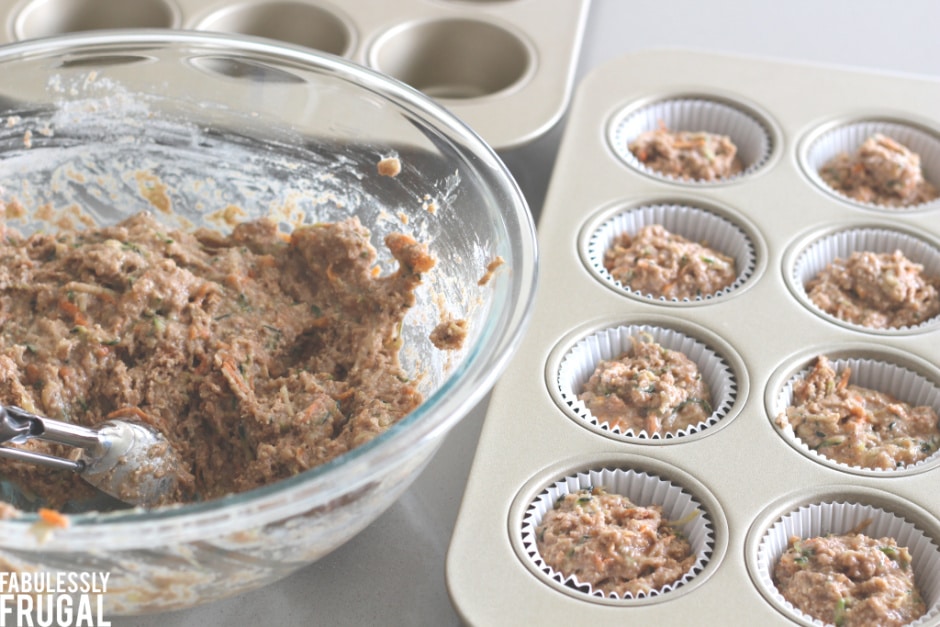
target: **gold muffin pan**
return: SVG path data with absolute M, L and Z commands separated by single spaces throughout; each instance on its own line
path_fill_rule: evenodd
M 402 80 L 446 105 L 497 150 L 515 149 L 541 136 L 559 120 L 567 107 L 590 0 L 207 0 L 0 0 L 0 44 L 87 30 L 135 28 L 188 29 L 258 36 L 341 56 Z
M 892 373 L 890 389 L 902 398 L 915 392 L 940 412 L 940 320 L 896 331 L 876 332 L 835 321 L 807 303 L 794 279 L 803 248 L 843 231 L 886 232 L 923 259 L 932 275 L 940 274 L 940 202 L 904 209 L 885 209 L 854 202 L 827 190 L 807 166 L 808 144 L 833 128 L 865 123 L 900 125 L 940 142 L 940 126 L 935 117 L 940 81 L 749 58 L 665 50 L 631 54 L 595 69 L 577 89 L 540 219 L 541 277 L 531 327 L 517 355 L 494 390 L 447 557 L 447 584 L 454 606 L 466 624 L 715 625 L 814 624 L 777 597 L 768 582 L 768 560 L 779 535 L 804 518 L 826 532 L 846 532 L 862 517 L 900 532 L 917 545 L 914 568 L 929 610 L 921 625 L 940 625 L 940 520 L 940 454 L 910 469 L 876 472 L 826 462 L 804 450 L 774 422 L 786 384 L 820 355 L 867 364 L 862 370 Z M 544 571 L 531 541 L 531 520 L 559 489 L 592 473 L 643 473 L 688 492 L 708 519 L 710 537 L 694 576 L 676 588 L 635 598 L 611 599 Z M 725 412 L 716 422 L 687 434 L 660 438 L 630 437 L 584 421 L 558 383 L 565 356 L 587 338 L 606 337 L 612 329 L 644 325 L 692 336 L 723 359 L 734 381 Z M 676 204 L 715 214 L 714 221 L 735 225 L 749 244 L 750 266 L 737 285 L 716 297 L 682 301 L 648 299 L 612 283 L 596 266 L 595 232 L 622 212 Z M 752 122 L 753 166 L 731 180 L 699 184 L 652 175 L 625 156 L 624 124 L 637 124 L 635 112 L 673 100 L 709 102 L 734 133 L 737 126 L 722 111 L 730 106 Z M 936 160 L 923 162 L 928 179 L 940 184 Z

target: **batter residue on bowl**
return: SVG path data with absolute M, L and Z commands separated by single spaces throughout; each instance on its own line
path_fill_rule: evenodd
M 165 434 L 193 478 L 177 497 L 183 501 L 208 499 L 261 486 L 317 466 L 375 437 L 420 404 L 423 398 L 399 365 L 400 327 L 422 276 L 436 264 L 425 246 L 404 234 L 391 234 L 384 241 L 399 264 L 397 272 L 380 277 L 368 230 L 356 219 L 299 227 L 287 235 L 268 219 L 241 223 L 228 235 L 206 229 L 190 232 L 165 230 L 150 214 L 139 214 L 112 226 L 23 237 L 3 224 L 0 251 L 0 402 L 69 422 L 93 426 L 109 417 L 140 419 Z M 0 462 L 1 472 L 39 502 L 56 508 L 90 495 L 90 488 L 73 474 L 5 460 Z M 27 446 L 60 455 L 68 453 L 46 442 L 30 441 Z

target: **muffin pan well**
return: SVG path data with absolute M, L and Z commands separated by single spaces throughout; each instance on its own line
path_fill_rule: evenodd
M 516 148 L 544 134 L 560 119 L 567 107 L 590 0 L 341 0 L 0 0 L 0 43 L 88 30 L 129 28 L 188 29 L 263 37 L 344 57 L 408 83 L 447 106 L 497 150 Z
M 806 269 L 833 250 L 852 247 L 858 239 L 896 243 L 937 274 L 935 259 L 940 252 L 940 211 L 934 203 L 900 209 L 863 205 L 826 190 L 806 165 L 818 156 L 820 137 L 863 120 L 888 120 L 927 139 L 940 133 L 934 110 L 940 99 L 940 81 L 760 59 L 666 50 L 630 54 L 594 70 L 577 89 L 540 219 L 541 281 L 530 330 L 512 364 L 494 391 L 448 554 L 447 581 L 453 604 L 466 624 L 731 625 L 816 624 L 781 600 L 770 582 L 770 569 L 785 547 L 787 534 L 843 532 L 867 524 L 871 533 L 897 534 L 909 543 L 928 614 L 917 625 L 940 625 L 940 588 L 936 576 L 940 547 L 940 496 L 936 458 L 894 471 L 870 471 L 828 461 L 804 447 L 774 421 L 794 381 L 821 355 L 854 368 L 858 382 L 940 411 L 940 328 L 937 320 L 886 332 L 842 323 L 809 305 L 801 288 Z M 641 598 L 616 600 L 544 568 L 533 541 L 533 525 L 562 491 L 589 484 L 626 494 L 635 489 L 615 477 L 639 475 L 658 488 L 643 492 L 644 504 L 660 504 L 688 526 L 689 512 L 666 501 L 679 491 L 701 507 L 702 526 L 680 530 L 700 537 L 698 564 L 685 581 Z M 586 364 L 615 353 L 629 329 L 644 329 L 678 345 L 690 345 L 721 403 L 711 421 L 672 437 L 645 437 L 592 423 L 574 399 L 577 382 L 589 375 Z M 616 231 L 633 228 L 649 219 L 675 222 L 675 230 L 706 239 L 742 264 L 737 282 L 722 292 L 697 299 L 665 300 L 634 293 L 611 280 L 600 265 L 604 244 Z M 696 108 L 695 124 L 720 124 L 732 136 L 740 123 L 749 155 L 742 173 L 724 180 L 700 182 L 659 177 L 634 164 L 625 148 L 630 135 L 668 115 L 684 120 Z M 925 154 L 925 175 L 936 185 L 931 156 Z

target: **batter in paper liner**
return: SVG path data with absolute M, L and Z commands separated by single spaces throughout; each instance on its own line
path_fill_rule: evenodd
M 641 227 L 635 235 L 624 233 L 617 237 L 604 253 L 604 265 L 613 278 L 633 291 L 658 297 L 673 299 L 692 299 L 716 293 L 730 286 L 736 279 L 737 273 L 734 259 L 705 245 L 666 230 L 662 225 L 654 224 Z
M 849 383 L 850 367 L 837 372 L 826 356 L 819 356 L 812 370 L 804 379 L 794 382 L 792 403 L 776 419 L 778 426 L 791 426 L 794 434 L 809 448 L 832 460 L 853 466 L 877 469 L 894 469 L 919 462 L 934 454 L 940 446 L 940 426 L 937 412 L 929 406 L 912 406 L 888 394 Z
M 932 201 L 940 196 L 940 191 L 923 177 L 920 156 L 890 137 L 877 133 L 864 141 L 854 154 L 841 153 L 822 166 L 819 172 L 822 179 L 832 188 L 848 197 L 862 202 L 892 207 L 904 207 Z
M 628 148 L 643 165 L 661 174 L 682 179 L 710 181 L 723 179 L 740 173 L 743 169 L 736 147 L 729 137 L 723 135 L 701 131 L 671 131 L 661 124 L 660 128 L 642 133 L 629 144 Z
M 605 422 L 622 430 L 645 431 L 648 435 L 672 433 L 704 422 L 713 412 L 711 394 L 695 362 L 681 352 L 662 347 L 649 333 L 641 333 L 631 337 L 632 349 L 611 360 L 601 360 L 578 397 L 599 423 Z
M 662 507 L 655 505 L 643 507 L 633 504 L 627 497 L 597 487 L 567 494 L 558 501 L 553 509 L 546 513 L 536 531 L 538 551 L 545 563 L 558 572 L 575 577 L 582 583 L 589 583 L 593 589 L 620 596 L 647 594 L 679 580 L 692 568 L 696 559 L 689 543 L 663 515 Z
M 915 583 L 910 552 L 906 547 L 899 547 L 894 538 L 873 538 L 857 533 L 832 535 L 802 539 L 796 536 L 789 539 L 788 547 L 774 567 L 774 583 L 785 599 L 809 616 L 839 627 L 899 627 L 913 622 L 925 613 L 926 605 Z
M 907 258 L 899 249 L 891 253 L 877 253 L 869 251 L 855 251 L 847 258 L 836 258 L 805 286 L 809 298 L 818 307 L 827 313 L 853 324 L 879 329 L 904 327 L 918 325 L 940 314 L 940 277 L 930 276 L 924 270 L 924 266 Z

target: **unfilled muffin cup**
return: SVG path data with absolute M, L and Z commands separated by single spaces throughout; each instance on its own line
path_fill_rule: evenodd
M 893 538 L 899 547 L 906 547 L 911 555 L 915 582 L 927 606 L 926 614 L 910 625 L 933 625 L 940 614 L 940 552 L 933 538 L 907 518 L 866 499 L 863 494 L 854 494 L 843 499 L 826 499 L 800 506 L 774 520 L 760 537 L 752 567 L 752 574 L 763 595 L 784 615 L 802 625 L 824 625 L 821 621 L 813 619 L 785 599 L 774 583 L 774 568 L 788 546 L 789 538 L 795 536 L 804 539 L 829 535 L 841 535 L 856 531 L 872 538 Z
M 340 56 L 349 56 L 357 43 L 357 33 L 352 20 L 343 14 L 333 5 L 309 1 L 301 2 L 294 0 L 271 0 L 264 2 L 225 3 L 201 18 L 195 26 L 197 30 L 237 33 L 272 39 L 303 46 Z
M 674 303 L 693 304 L 724 296 L 740 288 L 754 275 L 758 261 L 755 243 L 748 232 L 730 219 L 709 210 L 688 204 L 664 203 L 637 206 L 606 215 L 587 229 L 581 242 L 582 256 L 590 271 L 603 282 L 621 293 L 646 300 Z M 605 254 L 618 238 L 625 234 L 635 236 L 640 229 L 651 225 L 660 225 L 669 232 L 712 249 L 735 260 L 736 277 L 731 284 L 719 290 L 701 294 L 693 299 L 667 299 L 662 296 L 631 289 L 612 276 L 605 266 Z
M 834 188 L 821 177 L 820 169 L 840 154 L 853 155 L 867 139 L 879 133 L 892 139 L 919 156 L 924 179 L 935 187 L 940 188 L 940 137 L 936 132 L 901 121 L 869 119 L 831 125 L 818 130 L 804 141 L 800 150 L 799 159 L 806 175 L 817 186 L 840 199 L 858 206 L 882 211 L 925 210 L 940 208 L 940 199 L 904 206 L 884 205 L 857 200 Z
M 910 369 L 890 361 L 890 353 L 869 357 L 831 356 L 830 363 L 836 373 L 842 373 L 847 367 L 851 371 L 848 384 L 888 394 L 912 406 L 928 406 L 940 414 L 940 384 Z M 824 465 L 858 474 L 886 477 L 920 472 L 940 465 L 940 451 L 935 451 L 926 458 L 915 463 L 890 469 L 872 468 L 849 464 L 825 456 L 825 449 L 814 450 L 799 437 L 788 422 L 782 426 L 777 423 L 777 417 L 784 413 L 793 403 L 793 387 L 811 372 L 814 364 L 810 364 L 785 379 L 774 397 L 770 413 L 778 432 L 795 448 L 809 458 Z M 836 348 L 836 355 L 844 351 Z
M 609 140 L 615 153 L 630 166 L 643 173 L 666 181 L 702 185 L 723 183 L 751 175 L 767 163 L 776 148 L 770 124 L 761 115 L 742 104 L 709 97 L 692 96 L 663 99 L 636 106 L 627 107 L 614 117 L 610 126 Z M 741 172 L 711 181 L 700 179 L 686 179 L 658 172 L 643 164 L 629 148 L 630 144 L 644 132 L 653 131 L 663 127 L 672 132 L 704 132 L 728 137 L 737 149 L 736 153 L 741 162 Z
M 635 601 L 667 594 L 687 584 L 702 572 L 712 555 L 715 543 L 713 523 L 708 512 L 694 495 L 681 486 L 646 471 L 615 467 L 587 470 L 570 475 L 555 481 L 536 496 L 528 506 L 522 519 L 521 536 L 522 545 L 531 547 L 526 556 L 531 562 L 530 566 L 552 581 L 570 590 L 592 597 L 624 601 Z M 622 495 L 638 506 L 662 506 L 663 520 L 676 521 L 676 527 L 689 542 L 691 551 L 697 558 L 688 571 L 674 582 L 645 594 L 618 596 L 615 592 L 608 595 L 571 575 L 560 572 L 545 563 L 537 549 L 537 529 L 546 515 L 560 498 L 580 490 L 588 490 L 602 486 L 608 493 Z
M 940 325 L 940 316 L 935 315 L 915 325 L 880 329 L 866 326 L 844 320 L 823 310 L 810 299 L 805 286 L 837 259 L 848 259 L 854 252 L 892 253 L 898 250 L 909 260 L 923 266 L 923 274 L 929 277 L 940 277 L 940 248 L 933 244 L 912 234 L 884 227 L 859 227 L 829 233 L 818 237 L 801 248 L 792 249 L 786 260 L 786 278 L 791 290 L 804 305 L 822 317 L 841 325 L 871 333 L 892 334 L 927 331 Z
M 573 344 L 561 358 L 555 375 L 553 392 L 559 402 L 575 420 L 591 429 L 616 438 L 638 441 L 665 440 L 697 434 L 716 424 L 728 415 L 736 400 L 737 388 L 734 373 L 725 358 L 704 342 L 679 330 L 662 326 L 638 324 L 605 328 L 583 338 Z M 647 333 L 652 340 L 667 349 L 682 353 L 695 363 L 712 397 L 712 411 L 706 420 L 674 432 L 648 434 L 645 430 L 623 429 L 617 425 L 598 420 L 578 397 L 601 361 L 613 360 L 632 349 L 631 337 Z
M 474 18 L 459 17 L 430 19 L 397 25 L 376 38 L 370 46 L 367 57 L 369 65 L 420 90 L 433 98 L 456 102 L 486 97 L 517 89 L 530 80 L 535 70 L 536 49 L 523 34 L 498 22 Z
M 134 28 L 179 28 L 181 23 L 181 11 L 173 0 L 92 0 L 26 0 L 28 1 L 7 4 L 15 40 L 22 40 L 53 36 L 70 33 L 103 29 Z

